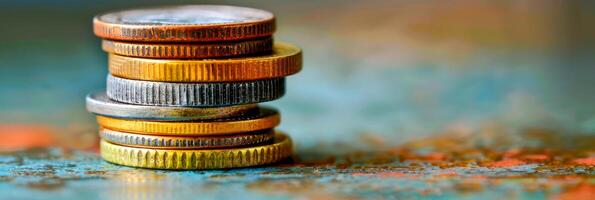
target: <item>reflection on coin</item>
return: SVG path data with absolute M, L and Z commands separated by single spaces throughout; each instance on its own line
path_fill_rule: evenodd
M 105 92 L 90 93 L 86 98 L 86 106 L 88 111 L 95 114 L 105 116 L 116 118 L 124 118 L 157 121 L 178 121 L 201 120 L 235 117 L 258 111 L 258 107 L 257 104 L 248 104 L 235 106 L 219 107 L 206 108 L 194 107 L 179 107 L 157 106 L 150 106 L 127 104 L 114 101 L 108 98 Z
M 101 156 L 107 161 L 113 163 L 127 166 L 158 169 L 183 169 L 187 170 L 194 169 L 212 169 L 233 168 L 254 166 L 268 164 L 277 162 L 289 157 L 292 153 L 292 143 L 290 139 L 287 135 L 281 133 L 277 133 L 273 143 L 260 146 L 239 148 L 219 149 L 183 150 L 157 149 L 149 149 L 123 146 L 110 143 L 104 140 L 101 141 L 100 146 Z
M 263 144 L 273 139 L 274 133 L 272 129 L 261 131 L 251 132 L 229 135 L 202 137 L 172 136 L 148 135 L 129 133 L 111 130 L 104 128 L 100 130 L 100 135 L 102 139 L 115 144 L 134 147 L 160 149 L 198 149 L 221 148 L 239 147 L 252 145 Z
M 269 129 L 276 127 L 280 122 L 280 117 L 278 112 L 274 109 L 263 107 L 256 113 L 235 118 L 217 119 L 201 121 L 175 122 L 148 121 L 112 118 L 101 116 L 97 116 L 97 120 L 100 126 L 108 129 L 125 132 L 152 135 L 166 135 L 189 136 L 196 136 L 234 134 Z
M 107 82 L 107 96 L 111 99 L 120 102 L 141 105 L 164 106 L 183 106 L 206 107 L 216 107 L 258 103 L 275 100 L 283 96 L 285 92 L 285 78 L 266 79 L 250 81 L 235 82 L 201 83 L 179 83 L 165 82 L 145 81 L 125 79 L 108 75 Z
M 244 81 L 285 77 L 296 73 L 300 71 L 302 67 L 302 54 L 300 48 L 289 44 L 281 43 L 276 43 L 273 52 L 269 55 L 241 58 L 215 59 L 193 60 L 184 60 L 137 58 L 111 54 L 109 56 L 109 70 L 112 75 L 119 77 L 128 79 L 154 81 L 175 82 L 219 82 Z
M 96 35 L 103 38 L 115 40 L 153 42 L 184 42 L 237 40 L 269 36 L 274 32 L 275 26 L 275 19 L 273 14 L 267 11 L 250 8 L 230 6 L 208 5 L 188 5 L 184 6 L 174 6 L 127 10 L 109 13 L 94 17 L 94 30 Z

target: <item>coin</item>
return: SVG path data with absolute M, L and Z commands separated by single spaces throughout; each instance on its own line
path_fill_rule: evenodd
M 111 130 L 149 135 L 205 136 L 233 134 L 269 129 L 276 127 L 280 122 L 280 118 L 279 114 L 276 110 L 269 108 L 260 108 L 260 112 L 250 115 L 246 115 L 235 118 L 219 119 L 200 121 L 178 122 L 147 121 L 113 118 L 101 116 L 97 116 L 97 120 L 100 126 Z
M 199 108 L 200 107 L 184 107 L 162 106 L 150 106 L 127 104 L 114 101 L 108 98 L 105 92 L 90 93 L 86 98 L 86 107 L 89 112 L 99 115 L 117 118 L 124 118 L 157 121 L 178 121 L 203 120 L 235 117 L 251 113 L 258 110 L 257 104 L 247 104 L 235 106 Z
M 153 81 L 176 82 L 215 82 L 244 81 L 275 78 L 283 77 L 294 74 L 300 71 L 302 67 L 302 54 L 300 48 L 284 43 L 276 43 L 272 55 L 242 58 L 224 59 L 186 60 L 152 59 L 130 57 L 112 54 L 109 55 L 109 70 L 112 75 L 128 79 Z
M 198 42 L 239 40 L 270 36 L 275 30 L 275 19 L 273 14 L 267 11 L 250 8 L 230 6 L 208 5 L 187 5 L 183 6 L 173 6 L 126 10 L 117 12 L 113 12 L 96 16 L 93 21 L 95 34 L 99 37 L 112 40 L 134 41 L 145 42 Z
M 273 40 L 271 37 L 266 37 L 235 42 L 201 43 L 169 43 L 165 44 L 161 43 L 133 43 L 117 41 L 103 40 L 102 45 L 103 50 L 107 52 L 124 56 L 152 58 L 187 59 L 228 57 L 243 56 L 251 55 L 270 52 L 272 50 Z
M 277 43 L 275 47 L 272 55 L 248 58 L 226 59 L 186 60 L 174 60 L 135 58 L 111 54 L 109 57 L 109 68 L 112 75 L 124 78 L 140 80 L 182 82 L 214 82 L 231 81 L 252 80 L 281 77 L 297 73 L 301 68 L 301 50 L 295 46 L 283 43 Z
M 107 82 L 107 96 L 111 99 L 119 102 L 132 104 L 158 106 L 183 106 L 206 107 L 216 107 L 258 103 L 275 100 L 283 96 L 285 92 L 285 78 L 266 79 L 251 81 L 235 82 L 213 83 L 176 83 L 145 81 L 133 80 L 120 78 L 108 75 Z
M 107 161 L 116 164 L 134 167 L 150 168 L 157 169 L 175 169 L 179 170 L 202 169 L 216 169 L 246 167 L 268 164 L 277 162 L 289 157 L 292 153 L 292 143 L 290 139 L 287 135 L 278 132 L 275 136 L 274 143 L 260 146 L 225 149 L 178 150 L 162 149 L 153 149 L 130 147 L 113 144 L 103 140 L 100 142 L 101 156 Z
M 146 135 L 122 132 L 102 128 L 100 131 L 100 135 L 103 140 L 119 145 L 143 148 L 162 149 L 194 149 L 217 148 L 221 148 L 238 147 L 252 145 L 262 144 L 272 140 L 275 132 L 271 129 L 262 131 L 250 132 L 238 134 L 220 136 L 198 137 L 176 136 L 164 136 Z

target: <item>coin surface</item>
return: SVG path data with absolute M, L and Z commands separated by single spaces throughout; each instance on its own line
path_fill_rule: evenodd
M 216 107 L 258 103 L 275 100 L 283 96 L 285 92 L 285 78 L 266 79 L 251 81 L 214 83 L 175 83 L 133 80 L 120 78 L 108 75 L 107 82 L 107 96 L 111 99 L 119 102 L 140 105 L 163 106 L 183 106 L 206 107 Z
M 215 82 L 244 81 L 275 78 L 285 77 L 299 72 L 302 68 L 302 54 L 300 48 L 289 44 L 281 43 L 276 43 L 272 54 L 264 56 L 240 58 L 224 59 L 184 60 L 157 59 L 137 58 L 111 54 L 109 56 L 109 70 L 112 75 L 128 79 L 153 81 L 176 82 Z
M 290 139 L 287 135 L 281 133 L 277 133 L 273 143 L 259 146 L 251 147 L 220 149 L 182 150 L 158 149 L 153 149 L 130 147 L 113 144 L 103 140 L 100 143 L 101 156 L 107 161 L 116 164 L 135 167 L 159 169 L 175 169 L 179 170 L 202 169 L 213 169 L 234 168 L 254 166 L 274 163 L 282 160 L 288 157 L 292 154 L 292 143 Z
M 197 149 L 220 148 L 238 147 L 261 144 L 271 141 L 273 139 L 274 133 L 272 129 L 261 131 L 243 133 L 239 134 L 219 136 L 199 137 L 169 136 L 163 136 L 136 134 L 117 131 L 102 128 L 99 132 L 102 139 L 111 143 L 126 146 L 157 149 Z
M 99 115 L 117 118 L 124 118 L 155 121 L 179 121 L 202 120 L 236 117 L 258 111 L 258 107 L 257 104 L 247 104 L 235 106 L 219 107 L 209 107 L 205 108 L 195 107 L 152 106 L 147 106 L 121 103 L 109 99 L 104 91 L 89 94 L 86 98 L 86 107 L 89 112 Z
M 167 59 L 192 59 L 207 58 L 230 57 L 245 56 L 257 54 L 267 53 L 272 51 L 273 41 L 272 37 L 266 37 L 262 38 L 233 42 L 201 43 L 133 43 L 117 41 L 105 40 L 102 41 L 102 49 L 107 52 L 124 56 L 138 57 Z
M 258 113 L 243 116 L 235 118 L 219 119 L 200 121 L 177 122 L 148 121 L 113 118 L 101 116 L 97 116 L 97 120 L 100 126 L 111 130 L 148 135 L 166 135 L 189 136 L 207 136 L 233 134 L 269 129 L 276 127 L 280 122 L 280 115 L 275 109 L 261 107 Z
M 99 37 L 114 40 L 149 42 L 194 42 L 238 40 L 263 37 L 272 35 L 275 30 L 275 18 L 273 14 L 267 11 L 250 8 L 231 6 L 209 5 L 184 5 L 182 6 L 171 6 L 126 10 L 108 13 L 96 16 L 93 21 L 95 34 Z

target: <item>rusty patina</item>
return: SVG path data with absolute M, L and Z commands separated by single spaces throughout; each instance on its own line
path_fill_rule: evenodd
M 299 148 L 293 158 L 281 164 L 264 167 L 224 170 L 189 171 L 144 170 L 110 164 L 102 161 L 96 153 L 74 150 L 67 146 L 63 148 L 32 148 L 5 152 L 0 155 L 0 189 L 14 191 L 9 195 L 15 198 L 36 198 L 40 193 L 45 198 L 61 197 L 118 198 L 134 199 L 191 198 L 199 193 L 208 199 L 229 198 L 239 194 L 249 199 L 284 199 L 297 197 L 319 199 L 406 198 L 531 198 L 586 199 L 595 192 L 595 153 L 592 148 L 595 140 L 592 135 L 573 134 L 569 136 L 543 129 L 528 129 L 521 134 L 515 135 L 503 133 L 480 132 L 468 135 L 450 132 L 393 146 L 386 146 L 375 134 L 362 134 L 358 141 L 364 141 L 368 147 L 363 150 L 354 150 L 346 144 L 320 144 L 321 148 Z

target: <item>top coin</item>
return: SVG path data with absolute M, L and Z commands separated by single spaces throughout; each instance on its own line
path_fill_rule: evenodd
M 262 10 L 250 8 L 230 6 L 210 5 L 186 5 L 184 6 L 174 6 L 127 10 L 99 15 L 94 18 L 94 31 L 97 36 L 107 39 L 116 40 L 146 42 L 196 42 L 227 41 L 248 39 L 268 36 L 272 35 L 275 30 L 275 20 L 274 15 L 270 12 Z

